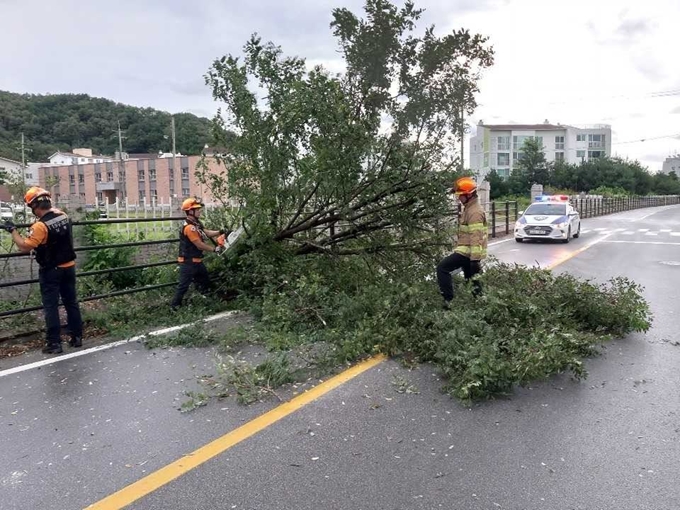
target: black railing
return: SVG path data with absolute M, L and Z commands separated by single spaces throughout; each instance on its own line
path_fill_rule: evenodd
M 667 196 L 639 196 L 617 197 L 583 197 L 575 196 L 570 198 L 571 202 L 582 218 L 588 218 L 643 208 L 655 207 L 680 204 L 680 196 L 674 195 Z
M 489 207 L 489 218 L 486 220 L 489 225 L 489 234 L 491 238 L 495 238 L 499 235 L 508 235 L 512 232 L 514 225 L 518 218 L 518 201 L 499 202 L 493 201 Z
M 85 252 L 103 249 L 113 249 L 131 247 L 137 247 L 178 243 L 179 239 L 170 239 L 152 240 L 78 246 L 73 249 L 77 252 Z M 80 272 L 75 273 L 77 278 L 159 267 L 177 264 L 176 260 L 163 260 L 165 261 L 154 262 Z M 170 221 L 184 221 L 186 217 L 166 217 L 164 218 L 140 218 L 91 220 L 73 221 L 72 226 L 107 225 L 115 223 L 136 223 Z M 85 302 L 169 287 L 176 286 L 177 282 L 171 282 L 130 288 L 97 295 L 83 297 L 78 301 Z M 0 312 L 0 318 L 12 316 L 41 310 L 44 307 L 35 305 L 11 309 Z M 25 278 L 20 280 L 0 281 L 0 288 L 16 287 L 35 284 L 39 282 L 39 278 Z M 0 253 L 0 259 L 7 259 L 21 257 L 31 257 L 31 253 L 12 252 L 10 253 Z M 31 224 L 17 224 L 17 228 L 28 228 Z

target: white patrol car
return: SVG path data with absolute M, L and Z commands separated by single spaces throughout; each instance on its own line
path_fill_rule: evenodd
M 569 202 L 569 197 L 565 195 L 555 195 L 553 196 L 537 196 L 532 204 L 524 211 L 520 212 L 520 217 L 515 225 L 514 234 L 516 242 L 521 242 L 526 239 L 538 239 L 559 240 L 564 243 L 568 243 L 570 239 L 580 237 L 581 223 L 579 214 Z

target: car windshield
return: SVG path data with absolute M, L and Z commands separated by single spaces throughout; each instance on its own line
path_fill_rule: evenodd
M 566 204 L 537 203 L 536 203 L 529 206 L 527 210 L 525 211 L 525 215 L 546 215 L 550 216 L 555 215 L 566 215 Z

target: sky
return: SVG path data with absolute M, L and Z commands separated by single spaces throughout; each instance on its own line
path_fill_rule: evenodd
M 463 27 L 489 37 L 495 51 L 495 64 L 485 72 L 480 83 L 479 107 L 469 119 L 472 135 L 480 119 L 487 123 L 558 123 L 574 125 L 611 124 L 613 131 L 612 154 L 639 160 L 655 172 L 670 153 L 680 152 L 680 67 L 678 63 L 680 4 L 677 0 L 620 0 L 598 3 L 591 0 L 416 0 L 416 6 L 427 9 L 419 27 L 435 24 L 438 35 Z M 285 54 L 305 57 L 310 64 L 322 64 L 335 72 L 343 69 L 329 25 L 333 7 L 347 7 L 359 14 L 362 0 L 253 0 L 248 4 L 225 0 L 87 0 L 0 0 L 0 24 L 3 42 L 0 48 L 0 90 L 24 93 L 84 93 L 133 105 L 211 117 L 220 105 L 214 101 L 202 77 L 215 59 L 228 54 L 238 55 L 253 31 L 281 46 Z

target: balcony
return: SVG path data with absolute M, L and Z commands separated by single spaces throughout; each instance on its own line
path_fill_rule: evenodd
M 105 182 L 96 182 L 96 192 L 113 191 L 118 191 L 122 189 L 122 183 L 114 181 L 109 181 Z

